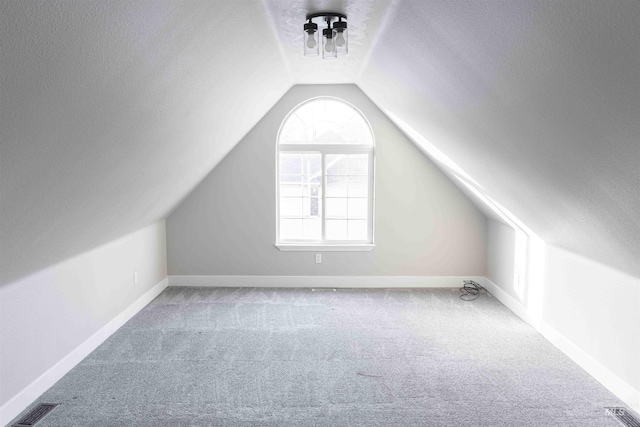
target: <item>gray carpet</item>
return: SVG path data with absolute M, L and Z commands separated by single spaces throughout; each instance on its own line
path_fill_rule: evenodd
M 474 302 L 460 301 L 458 289 L 313 291 L 308 289 L 169 288 L 37 400 L 62 403 L 36 427 L 57 426 L 513 426 L 620 426 L 602 407 L 625 405 L 489 294 L 484 293 Z

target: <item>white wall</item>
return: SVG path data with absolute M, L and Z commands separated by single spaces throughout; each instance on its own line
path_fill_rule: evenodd
M 488 218 L 487 221 L 487 277 L 492 281 L 499 286 L 512 297 L 517 299 L 518 297 L 515 291 L 514 271 L 515 269 L 515 241 L 516 233 L 513 228 L 495 220 Z
M 396 275 L 407 276 L 485 276 L 485 217 L 397 128 L 355 85 L 300 85 L 292 88 L 167 219 L 168 263 L 170 275 L 214 275 L 377 276 Z M 375 249 L 370 252 L 325 252 L 322 264 L 315 264 L 313 252 L 280 252 L 275 246 L 275 153 L 277 132 L 285 116 L 298 104 L 310 98 L 323 95 L 336 96 L 359 108 L 371 123 L 376 140 Z
M 596 378 L 636 410 L 640 410 L 640 279 L 562 249 L 549 245 L 532 245 L 528 237 L 518 230 L 493 220 L 488 220 L 487 231 L 487 277 L 506 294 L 505 301 L 522 314 L 551 341 L 568 354 Z
M 110 243 L 34 273 L 15 282 L 0 286 L 0 380 L 0 408 L 67 356 L 151 289 L 166 279 L 166 242 L 164 221 L 160 221 Z M 133 273 L 138 272 L 138 284 L 134 284 Z

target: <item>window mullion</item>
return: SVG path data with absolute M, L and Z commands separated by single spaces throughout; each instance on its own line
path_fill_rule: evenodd
M 375 199 L 374 201 L 375 192 L 374 181 L 372 178 L 374 175 L 374 169 L 375 165 L 374 160 L 374 154 L 369 152 L 368 159 L 368 207 L 367 230 L 368 242 L 373 242 L 374 236 L 374 229 L 373 225 L 374 219 L 374 207 Z
M 326 181 L 325 158 L 325 154 L 323 151 L 321 154 L 321 174 L 322 178 L 321 179 L 322 185 L 321 189 L 322 193 L 321 224 L 322 229 L 321 238 L 322 242 L 326 242 L 325 229 L 326 229 L 325 224 L 325 214 L 326 204 L 325 200 L 326 188 Z
M 366 153 L 373 152 L 373 147 L 368 145 L 360 144 L 287 144 L 279 144 L 279 150 L 282 151 L 296 153 L 302 153 L 312 151 L 330 151 L 337 154 L 343 154 Z

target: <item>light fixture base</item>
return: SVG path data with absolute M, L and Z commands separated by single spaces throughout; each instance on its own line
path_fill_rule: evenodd
M 333 12 L 319 12 L 317 13 L 307 14 L 306 16 L 306 20 L 308 20 L 320 17 L 341 18 L 346 20 L 348 18 L 345 14 Z

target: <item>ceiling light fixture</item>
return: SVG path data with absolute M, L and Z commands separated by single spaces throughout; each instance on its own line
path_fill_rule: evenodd
M 348 54 L 348 32 L 347 28 L 346 15 L 339 13 L 325 12 L 306 15 L 307 22 L 303 25 L 304 56 L 318 56 L 321 46 L 323 59 L 332 59 Z M 319 39 L 318 25 L 312 21 L 318 18 L 322 18 L 322 21 L 326 23 L 326 27 L 322 31 L 322 44 Z

